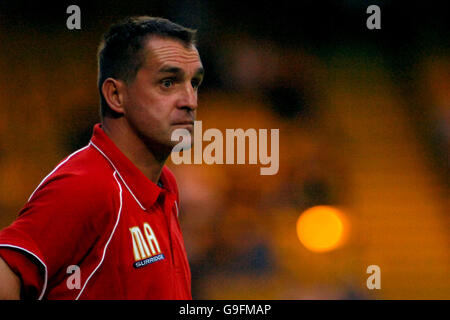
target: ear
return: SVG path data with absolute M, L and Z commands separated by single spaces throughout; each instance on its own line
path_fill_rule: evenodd
M 112 78 L 107 78 L 102 85 L 102 92 L 105 99 L 111 109 L 117 113 L 122 115 L 125 113 L 124 104 L 124 100 L 125 84 L 123 81 Z

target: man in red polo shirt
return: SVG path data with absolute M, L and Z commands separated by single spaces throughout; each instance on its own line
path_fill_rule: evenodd
M 105 36 L 99 50 L 99 86 L 102 121 L 94 127 L 92 138 L 87 146 L 73 153 L 57 165 L 42 181 L 32 194 L 14 222 L 0 232 L 0 299 L 34 298 L 43 299 L 191 299 L 191 283 L 190 272 L 178 219 L 179 210 L 177 185 L 174 176 L 164 164 L 177 142 L 171 140 L 172 132 L 178 128 L 187 129 L 192 134 L 197 105 L 197 91 L 203 76 L 203 69 L 194 39 L 195 32 L 164 19 L 149 17 L 132 17 L 111 27 Z

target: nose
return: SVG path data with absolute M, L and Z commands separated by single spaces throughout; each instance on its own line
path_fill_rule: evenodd
M 197 93 L 190 83 L 189 83 L 184 86 L 178 103 L 178 107 L 182 109 L 183 108 L 185 108 L 194 111 L 196 110 L 198 106 L 197 97 Z

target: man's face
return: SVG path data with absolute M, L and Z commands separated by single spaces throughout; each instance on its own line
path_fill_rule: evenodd
M 152 37 L 145 41 L 144 51 L 145 55 L 144 62 L 133 81 L 126 88 L 124 104 L 125 117 L 131 127 L 151 150 L 158 156 L 159 153 L 167 156 L 178 141 L 171 141 L 172 132 L 179 128 L 185 128 L 192 134 L 194 121 L 196 116 L 197 102 L 197 91 L 203 77 L 203 69 L 197 49 L 193 46 L 187 48 L 180 42 L 176 40 L 158 37 Z

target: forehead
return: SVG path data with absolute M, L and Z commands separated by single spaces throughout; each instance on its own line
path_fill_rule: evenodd
M 200 57 L 198 51 L 194 45 L 187 47 L 180 41 L 159 37 L 150 37 L 145 44 L 145 61 L 144 68 L 158 69 L 164 65 L 170 65 L 180 67 L 184 69 L 188 69 L 201 67 Z

